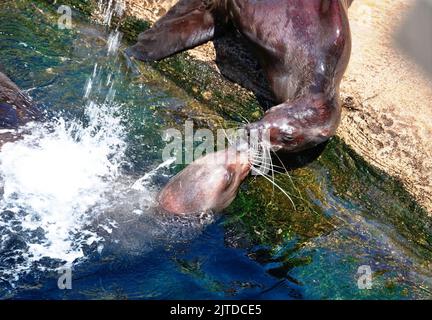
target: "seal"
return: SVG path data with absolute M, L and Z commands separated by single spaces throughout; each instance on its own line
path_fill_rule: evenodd
M 181 0 L 150 28 L 139 35 L 137 43 L 126 50 L 126 54 L 143 61 L 159 60 L 176 53 L 202 44 L 219 35 L 225 28 L 219 26 L 231 24 L 248 40 L 266 76 L 276 104 L 265 113 L 263 118 L 246 126 L 249 139 L 257 137 L 257 141 L 249 141 L 249 146 L 256 146 L 289 153 L 298 153 L 324 143 L 334 134 L 339 124 L 341 115 L 341 105 L 339 95 L 339 86 L 349 61 L 351 50 L 351 39 L 347 10 L 353 0 Z M 172 213 L 188 213 L 204 210 L 221 210 L 231 203 L 241 182 L 250 170 L 250 166 L 246 167 L 246 159 L 241 162 L 244 166 L 221 164 L 214 165 L 204 157 L 191 165 L 175 177 L 160 193 L 159 200 L 161 207 Z M 228 171 L 236 178 L 226 187 L 226 177 Z M 216 158 L 222 158 L 227 154 L 235 151 L 216 152 Z M 243 148 L 244 141 L 237 145 L 237 152 Z
M 137 43 L 126 50 L 126 54 L 144 61 L 159 60 L 176 53 L 199 45 L 213 39 L 223 29 L 217 26 L 230 23 L 249 41 L 266 75 L 277 105 L 269 109 L 261 120 L 247 126 L 248 132 L 257 131 L 257 137 L 269 136 L 268 141 L 272 150 L 283 150 L 289 152 L 298 152 L 319 145 L 334 135 L 340 121 L 341 109 L 339 94 L 339 86 L 350 57 L 351 41 L 347 10 L 353 0 L 181 0 L 148 30 L 140 34 Z
M 251 169 L 251 165 L 249 161 L 249 156 L 247 152 L 240 152 L 231 147 L 225 150 L 209 154 L 196 160 L 173 178 L 169 182 L 161 191 L 158 196 L 159 208 L 166 212 L 177 215 L 210 212 L 217 213 L 229 206 L 234 199 L 241 183 L 247 176 Z

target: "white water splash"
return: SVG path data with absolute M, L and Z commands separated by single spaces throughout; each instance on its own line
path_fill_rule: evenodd
M 57 259 L 69 265 L 84 256 L 83 248 L 87 245 L 96 245 L 99 251 L 102 245 L 103 239 L 89 227 L 98 215 L 103 212 L 109 202 L 107 194 L 111 193 L 113 184 L 120 175 L 120 169 L 123 163 L 126 146 L 125 137 L 126 133 L 119 113 L 121 106 L 115 103 L 114 78 L 109 73 L 106 80 L 103 76 L 103 67 L 96 64 L 84 87 L 84 97 L 87 101 L 85 107 L 85 121 L 73 120 L 67 121 L 61 117 L 46 123 L 30 123 L 20 129 L 22 136 L 21 140 L 3 145 L 0 155 L 0 174 L 3 190 L 3 197 L 0 201 L 0 213 L 12 213 L 12 218 L 0 220 L 0 252 L 8 252 L 8 259 L 17 261 L 12 265 L 0 264 L 0 278 L 7 279 L 13 286 L 13 281 L 18 280 L 21 273 L 26 273 L 44 258 Z M 108 54 L 113 55 L 117 52 L 121 38 L 120 33 L 113 33 L 108 40 Z M 9 246 L 15 244 L 15 235 L 26 244 L 10 252 Z M 107 92 L 103 97 L 102 92 Z
M 93 88 L 93 84 L 96 79 L 98 67 L 98 64 L 96 63 L 93 70 L 92 76 L 87 79 L 84 89 L 84 98 L 88 99 Z
M 119 222 L 127 223 L 124 217 L 134 219 L 138 216 L 146 218 L 145 213 L 155 205 L 156 187 L 152 185 L 151 178 L 159 174 L 161 170 L 169 167 L 176 159 L 166 161 L 134 183 L 120 171 L 123 166 L 128 164 L 125 158 L 127 132 L 120 116 L 120 105 L 115 102 L 117 73 L 109 73 L 109 66 L 97 61 L 83 88 L 85 121 L 67 120 L 61 117 L 45 123 L 30 123 L 19 130 L 22 136 L 21 140 L 4 144 L 0 153 L 0 192 L 3 191 L 3 196 L 0 200 L 0 281 L 8 281 L 13 287 L 23 274 L 28 274 L 35 270 L 52 270 L 53 258 L 63 265 L 72 265 L 85 260 L 87 246 L 91 246 L 90 250 L 101 253 L 103 246 L 113 239 L 108 238 L 119 226 L 116 219 L 120 216 Z M 107 40 L 106 60 L 115 62 L 122 35 L 116 31 L 111 33 Z M 143 230 L 147 230 L 149 234 L 157 232 L 156 227 L 143 226 Z M 113 13 L 107 13 L 106 20 L 110 25 Z M 115 11 L 116 6 L 110 1 L 111 10 Z
M 112 18 L 114 16 L 121 18 L 125 10 L 125 3 L 121 0 L 110 0 L 106 1 L 102 0 L 98 0 L 98 9 L 102 19 L 102 24 L 103 24 L 109 27 L 111 26 Z M 116 30 L 112 31 L 109 36 L 107 42 L 107 55 L 115 55 L 120 47 L 121 41 L 123 34 L 119 31 L 117 26 Z
M 161 171 L 160 170 L 169 168 L 173 163 L 175 163 L 176 159 L 177 158 L 173 157 L 165 161 L 159 165 L 154 169 L 150 171 L 140 178 L 134 182 L 134 183 L 131 188 L 132 189 L 140 191 L 147 191 L 148 187 L 151 182 L 151 178 L 152 178 L 157 174 Z
M 108 38 L 107 44 L 108 50 L 107 48 L 108 54 L 109 55 L 113 55 L 117 53 L 118 49 L 120 46 L 122 37 L 122 33 L 116 30 L 116 31 L 111 32 Z
M 99 0 L 98 3 L 98 11 L 102 18 L 102 23 L 108 26 L 110 26 L 112 21 L 113 16 L 121 17 L 123 14 L 125 10 L 126 6 L 123 0 Z
M 43 230 L 44 239 L 27 242 L 28 248 L 26 266 L 45 257 L 62 260 L 70 263 L 83 256 L 82 245 L 89 245 L 100 240 L 98 236 L 85 229 L 97 212 L 90 211 L 93 207 L 104 202 L 104 193 L 108 190 L 110 185 L 118 176 L 126 145 L 123 138 L 124 131 L 119 118 L 115 114 L 115 108 L 104 105 L 97 105 L 91 102 L 85 110 L 89 121 L 88 126 L 76 121 L 67 124 L 62 118 L 49 126 L 35 123 L 27 125 L 25 129 L 32 132 L 25 136 L 22 140 L 4 145 L 0 154 L 0 174 L 2 178 L 4 192 L 0 207 L 1 211 L 7 210 L 25 215 L 20 223 L 24 231 Z
M 176 159 L 177 158 L 173 157 L 165 161 L 152 170 L 143 175 L 143 176 L 134 182 L 130 188 L 132 190 L 138 191 L 140 195 L 140 202 L 142 203 L 141 207 L 143 207 L 147 210 L 151 208 L 157 207 L 158 204 L 156 199 L 157 197 L 158 190 L 155 188 L 152 180 L 156 175 L 169 177 L 169 175 L 160 172 L 168 168 L 175 163 Z M 138 215 L 142 214 L 142 210 L 137 209 L 132 212 Z

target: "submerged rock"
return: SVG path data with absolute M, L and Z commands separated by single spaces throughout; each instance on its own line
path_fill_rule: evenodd
M 29 97 L 7 76 L 4 73 L 0 72 L 0 128 L 5 129 L 14 128 L 27 122 L 28 121 L 36 119 L 37 114 L 33 107 Z

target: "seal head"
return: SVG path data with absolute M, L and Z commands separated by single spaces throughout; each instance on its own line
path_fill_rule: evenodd
M 232 148 L 207 155 L 195 161 L 174 177 L 170 181 L 161 191 L 158 196 L 159 207 L 164 211 L 175 214 L 190 214 L 209 211 L 215 212 L 219 212 L 229 206 L 234 199 L 241 183 L 246 177 L 251 169 L 247 152 L 242 153 L 237 151 Z
M 247 132 L 251 141 L 254 139 L 263 143 L 275 151 L 282 150 L 289 152 L 296 152 L 305 150 L 318 145 L 328 140 L 335 132 L 340 121 L 340 113 L 337 106 L 330 101 L 325 101 L 321 95 L 315 96 L 311 95 L 305 98 L 296 100 L 292 103 L 287 103 L 276 106 L 268 110 L 262 119 L 247 126 Z

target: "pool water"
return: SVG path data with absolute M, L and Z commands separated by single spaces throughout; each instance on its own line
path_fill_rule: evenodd
M 0 153 L 0 169 L 3 191 L 0 209 L 0 297 L 4 299 L 351 299 L 397 299 L 430 298 L 432 285 L 430 258 L 432 251 L 432 235 L 430 223 L 424 212 L 412 202 L 394 181 L 374 171 L 348 151 L 341 141 L 334 140 L 320 159 L 293 173 L 293 183 L 304 190 L 304 199 L 313 210 L 304 215 L 301 207 L 291 211 L 284 196 L 259 178 L 250 180 L 243 186 L 238 198 L 225 214 L 205 223 L 161 218 L 156 214 L 155 194 L 181 167 L 170 160 L 162 161 L 161 152 L 165 145 L 161 132 L 168 127 L 180 128 L 190 115 L 178 110 L 199 103 L 157 69 L 149 65 L 132 64 L 121 54 L 126 44 L 121 39 L 122 33 L 75 14 L 73 29 L 58 29 L 56 7 L 42 2 L 19 1 L 2 1 L 0 5 L 0 63 L 10 77 L 32 97 L 34 104 L 44 113 L 43 121 L 29 124 L 19 129 L 22 139 L 4 145 Z M 358 283 L 360 266 L 368 266 L 373 273 L 371 290 L 360 289 Z M 64 268 L 72 270 L 72 290 L 59 290 L 58 280 Z

